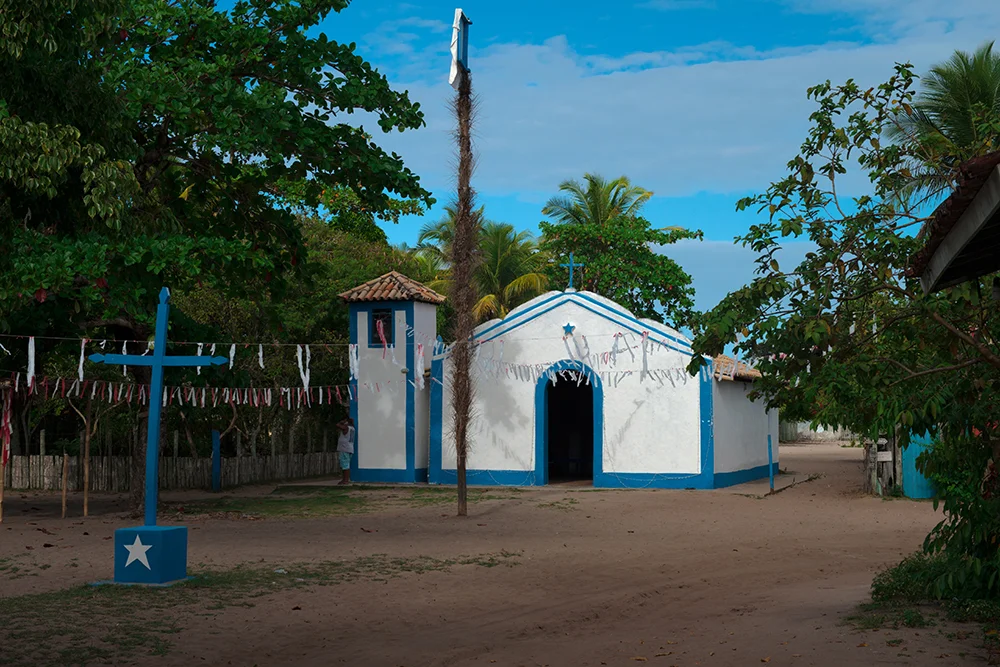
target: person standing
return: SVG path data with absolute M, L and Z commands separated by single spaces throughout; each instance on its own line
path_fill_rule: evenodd
M 346 485 L 350 483 L 350 474 L 351 458 L 354 453 L 355 431 L 354 423 L 352 417 L 347 417 L 337 424 L 340 434 L 338 438 L 337 451 L 339 455 L 339 461 L 342 472 L 342 479 L 338 485 Z

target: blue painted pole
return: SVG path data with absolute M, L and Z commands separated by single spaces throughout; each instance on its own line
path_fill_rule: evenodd
M 768 447 L 768 469 L 769 475 L 770 491 L 773 492 L 774 490 L 774 481 L 773 460 L 772 441 L 772 437 L 769 433 L 767 437 Z
M 155 332 L 153 355 L 151 366 L 150 409 L 148 417 L 145 504 L 144 510 L 146 526 L 156 526 L 158 493 L 158 475 L 159 443 L 163 387 L 163 368 L 166 351 L 167 328 L 169 313 L 169 290 L 163 288 L 160 293 Z
M 221 441 L 219 432 L 213 429 L 212 434 L 213 443 L 212 466 L 212 489 L 215 493 L 221 491 Z

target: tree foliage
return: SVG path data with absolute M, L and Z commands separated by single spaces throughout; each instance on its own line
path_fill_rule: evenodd
M 303 251 L 294 205 L 320 206 L 325 193 L 349 189 L 352 207 L 376 213 L 394 209 L 393 195 L 406 200 L 431 200 L 398 156 L 380 150 L 363 128 L 336 122 L 342 114 L 363 110 L 374 114 L 382 131 L 420 127 L 423 121 L 420 109 L 354 52 L 354 45 L 335 42 L 311 30 L 329 14 L 346 8 L 346 0 L 237 2 L 230 11 L 219 11 L 210 0 L 187 2 L 134 1 L 79 3 L 69 12 L 58 12 L 57 3 L 32 3 L 2 17 L 0 31 L 13 39 L 0 56 L 5 73 L 0 92 L 0 231 L 10 243 L 15 261 L 0 266 L 0 326 L 10 329 L 44 307 L 50 321 L 66 321 L 85 328 L 115 320 L 134 328 L 148 323 L 160 284 L 181 288 L 209 280 L 235 294 L 255 275 L 278 282 L 300 268 Z
M 992 434 L 1000 375 L 997 309 L 984 298 L 983 281 L 972 281 L 936 294 L 924 295 L 917 279 L 909 274 L 910 259 L 923 242 L 913 233 L 928 220 L 929 206 L 911 195 L 915 164 L 941 166 L 940 180 L 954 180 L 952 155 L 927 153 L 931 144 L 918 141 L 885 141 L 886 135 L 914 116 L 914 76 L 909 65 L 899 64 L 889 81 L 867 90 L 850 81 L 836 87 L 827 82 L 808 90 L 817 107 L 811 116 L 811 127 L 798 155 L 788 163 L 788 174 L 761 194 L 740 201 L 738 209 L 757 209 L 765 217 L 736 240 L 757 253 L 756 279 L 731 294 L 698 322 L 691 372 L 701 366 L 701 354 L 712 356 L 732 343 L 739 354 L 754 361 L 763 374 L 752 392 L 788 412 L 873 437 L 896 430 L 905 444 L 913 434 L 930 433 L 962 454 L 961 465 L 979 466 L 990 458 L 1000 463 L 1000 442 Z M 964 485 L 965 493 L 944 492 L 945 518 L 928 537 L 927 550 L 947 552 L 955 575 L 937 585 L 937 594 L 955 594 L 972 588 L 994 595 L 1000 593 L 1000 557 L 995 522 L 982 521 L 990 511 L 996 516 L 995 483 L 970 486 L 984 471 L 943 466 Z M 786 239 L 810 241 L 814 248 L 798 266 L 781 266 L 776 257 Z M 848 198 L 849 173 L 866 176 L 866 193 Z M 987 120 L 976 129 L 980 136 L 1000 136 L 999 127 Z
M 681 239 L 701 239 L 702 232 L 679 229 L 654 229 L 645 218 L 622 215 L 599 224 L 583 220 L 566 224 L 539 223 L 544 237 L 540 247 L 552 257 L 561 259 L 549 266 L 552 284 L 562 284 L 566 279 L 566 269 L 558 265 L 567 261 L 570 253 L 574 253 L 574 261 L 585 265 L 574 274 L 581 277 L 574 287 L 594 292 L 613 300 L 629 309 L 638 317 L 649 318 L 676 326 L 684 326 L 690 323 L 694 310 L 694 292 L 689 275 L 662 250 Z

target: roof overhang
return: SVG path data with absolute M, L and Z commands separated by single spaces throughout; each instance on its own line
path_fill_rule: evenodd
M 984 184 L 950 232 L 946 235 L 937 249 L 930 257 L 920 279 L 924 293 L 935 292 L 997 271 L 1000 266 L 1000 166 L 996 166 Z

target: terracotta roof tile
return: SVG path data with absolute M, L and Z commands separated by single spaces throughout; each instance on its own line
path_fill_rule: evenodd
M 390 272 L 338 295 L 347 302 L 400 301 L 416 301 L 434 304 L 442 304 L 446 298 L 422 284 L 395 271 Z
M 714 358 L 713 363 L 715 375 L 718 379 L 729 380 L 752 381 L 762 377 L 760 371 L 756 370 L 745 363 L 724 355 L 719 355 Z

